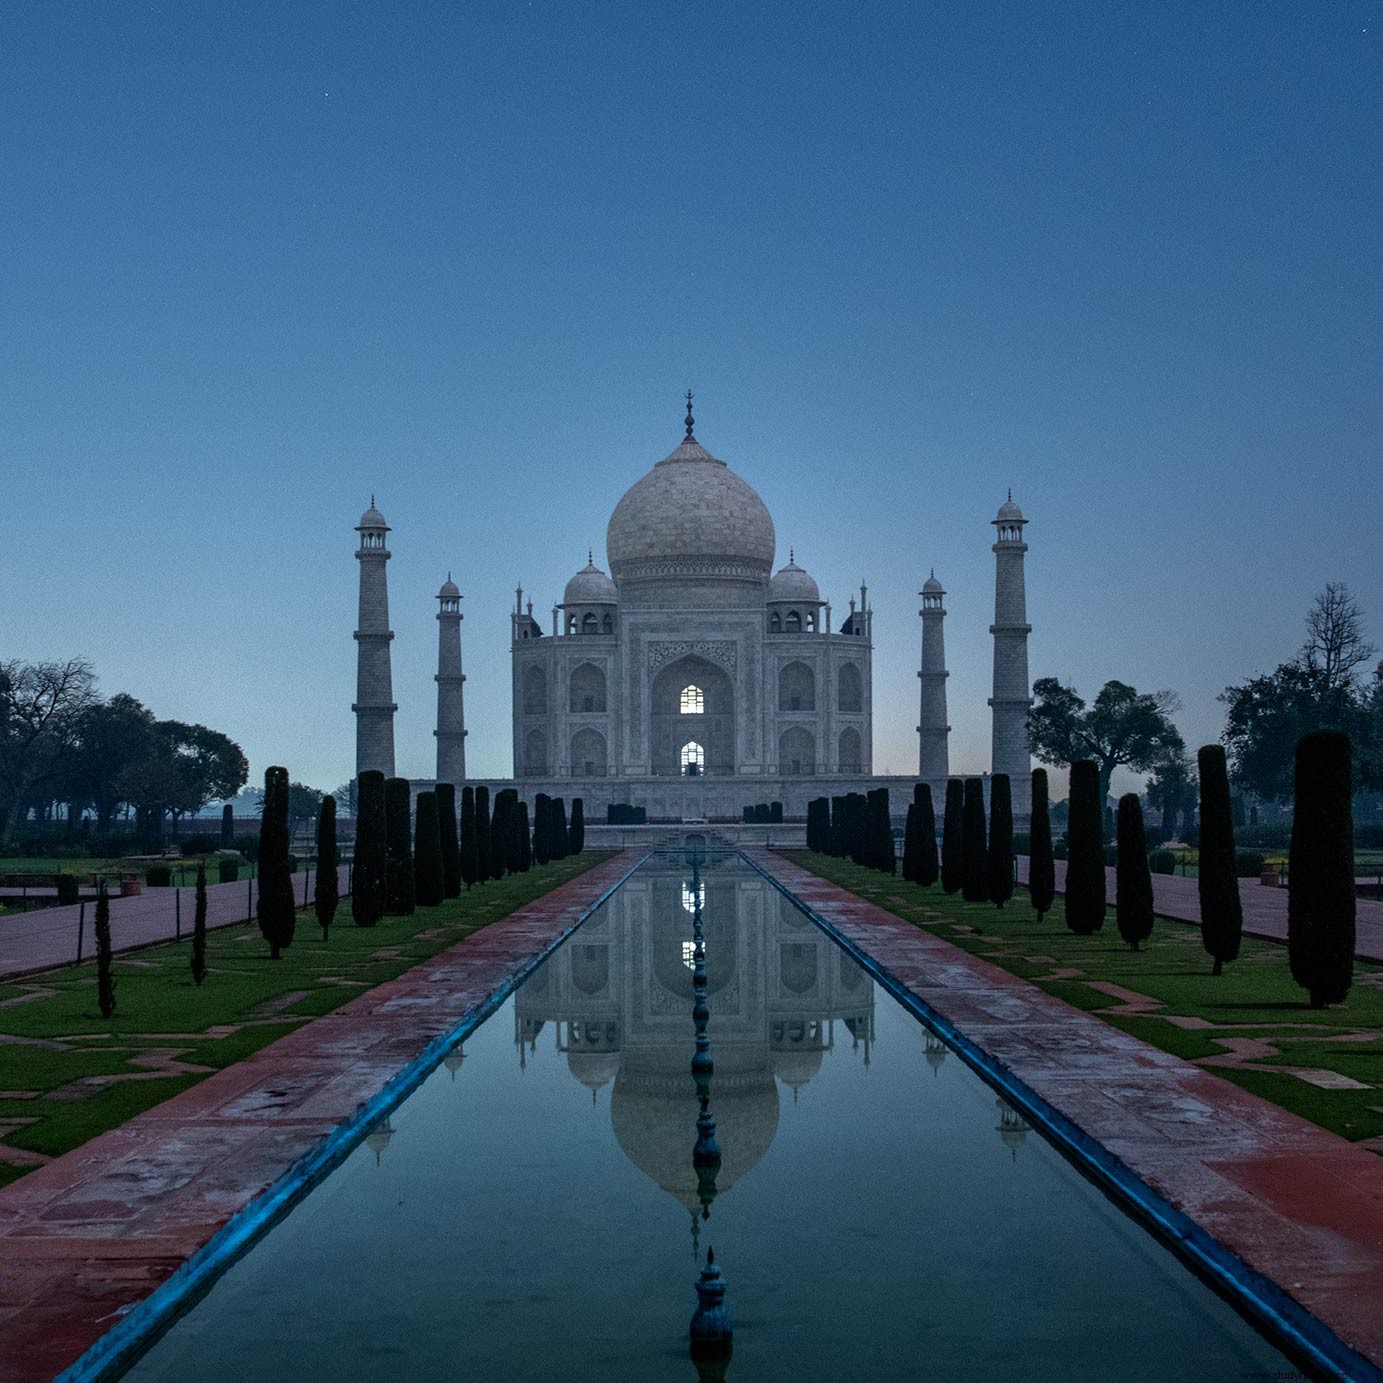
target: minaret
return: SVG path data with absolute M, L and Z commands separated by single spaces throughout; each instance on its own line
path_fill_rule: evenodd
M 377 769 L 389 777 L 395 776 L 393 718 L 398 706 L 392 700 L 390 644 L 394 636 L 389 627 L 386 565 L 391 555 L 385 544 L 388 526 L 382 514 L 375 508 L 373 495 L 370 508 L 364 513 L 356 530 L 361 536 L 356 556 L 360 566 L 358 629 L 354 636 L 358 644 L 357 702 L 351 707 L 357 718 L 356 774 Z
M 465 740 L 462 661 L 460 626 L 463 617 L 460 609 L 461 595 L 450 574 L 438 593 L 439 609 L 437 616 L 439 622 L 437 718 L 437 758 L 436 777 L 438 781 L 460 785 L 465 781 Z
M 1023 785 L 1031 770 L 1027 718 L 1032 704 L 1027 655 L 1027 639 L 1031 626 L 1027 623 L 1023 557 L 1028 549 L 1022 534 L 1027 521 L 1009 491 L 1009 499 L 1001 506 L 994 522 L 998 541 L 992 546 L 996 557 L 995 620 L 990 629 L 994 637 L 993 694 L 988 703 L 992 709 L 992 772 L 1009 774 L 1016 800 L 1022 800 Z
M 948 675 L 945 665 L 944 638 L 944 590 L 933 569 L 920 593 L 924 605 L 919 613 L 922 620 L 921 668 L 918 674 L 921 683 L 919 736 L 920 742 L 919 777 L 926 782 L 942 782 L 949 777 L 948 736 L 946 682 Z

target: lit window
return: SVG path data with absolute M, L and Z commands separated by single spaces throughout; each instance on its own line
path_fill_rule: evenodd
M 684 940 L 682 943 L 682 957 L 684 965 L 690 970 L 694 970 L 695 962 L 695 945 L 694 941 Z
M 680 713 L 685 715 L 690 714 L 699 715 L 704 713 L 704 695 L 702 689 L 694 685 L 689 685 L 683 689 L 680 695 Z
M 692 776 L 700 775 L 705 766 L 705 755 L 704 748 L 699 744 L 693 741 L 684 745 L 680 752 L 680 762 L 683 773 Z
M 695 891 L 690 884 L 684 884 L 682 890 L 682 906 L 687 913 L 694 914 L 698 907 L 704 908 L 705 890 L 704 882 L 698 882 Z

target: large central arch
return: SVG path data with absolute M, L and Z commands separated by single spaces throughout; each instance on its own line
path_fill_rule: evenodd
M 715 775 L 735 772 L 735 711 L 733 682 L 724 668 L 701 657 L 689 654 L 664 666 L 655 676 L 651 690 L 652 770 L 657 775 L 677 775 L 683 772 L 681 748 L 693 741 L 704 749 L 704 773 Z M 682 694 L 693 688 L 700 692 L 700 697 Z M 699 704 L 700 712 L 689 710 Z

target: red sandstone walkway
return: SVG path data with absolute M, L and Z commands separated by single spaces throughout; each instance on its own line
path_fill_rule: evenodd
M 131 1305 L 146 1296 L 219 1229 L 440 1036 L 451 1030 L 575 922 L 634 863 L 634 852 L 623 852 L 394 980 L 280 1039 L 252 1056 L 0 1190 L 0 1383 L 28 1383 L 48 1379 L 74 1361 Z
M 1254 1269 L 1270 1278 L 1356 1350 L 1383 1366 L 1383 1160 L 1193 1065 L 1149 1046 L 774 854 L 754 849 L 746 852 L 919 997 Z
M 1283 942 L 1287 939 L 1287 892 L 1286 888 L 1263 886 L 1255 879 L 1240 879 L 1239 883 L 1243 909 L 1243 929 L 1246 934 Z M 1159 915 L 1200 925 L 1200 914 L 1197 878 L 1174 875 L 1153 875 L 1154 905 Z M 1359 899 L 1356 911 L 1356 958 L 1383 964 L 1383 902 Z M 1116 895 L 1115 870 L 1110 866 L 1106 871 L 1106 899 L 1112 908 Z M 1054 861 L 1057 893 L 1064 893 L 1066 861 Z M 1021 855 L 1016 858 L 1019 882 L 1027 883 L 1030 857 Z
M 0 918 L 0 977 L 8 978 L 49 969 L 76 961 L 83 906 L 85 917 L 82 956 L 89 959 L 94 953 L 94 903 L 34 910 Z M 175 938 L 180 910 L 182 936 L 190 935 L 195 898 L 193 888 L 175 888 L 150 888 L 137 895 L 109 899 L 113 950 L 124 951 Z M 207 886 L 207 927 L 212 929 L 252 919 L 258 896 L 258 881 L 242 881 Z M 305 880 L 309 893 L 314 881 L 305 873 L 294 876 L 295 894 L 301 899 Z M 339 886 L 344 896 L 348 883 L 348 866 L 339 868 Z

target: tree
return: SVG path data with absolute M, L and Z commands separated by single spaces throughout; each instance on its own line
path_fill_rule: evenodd
M 377 770 L 366 770 L 360 774 L 357 783 L 357 808 L 352 889 L 352 912 L 355 925 L 365 927 L 375 926 L 383 916 L 387 902 L 387 831 L 384 774 Z
M 985 810 L 982 781 L 978 778 L 965 779 L 962 818 L 962 894 L 966 902 L 982 902 L 988 900 L 989 894 Z
M 412 850 L 411 793 L 408 780 L 400 777 L 392 777 L 385 782 L 386 866 L 386 910 L 390 915 L 403 916 L 413 915 L 416 907 Z
M 477 882 L 479 874 L 478 841 L 478 831 L 476 819 L 475 790 L 470 786 L 463 786 L 462 797 L 460 835 L 460 872 L 467 891 Z
M 1313 1010 L 1343 1001 L 1352 984 L 1356 918 L 1353 849 L 1351 745 L 1347 736 L 1337 731 L 1315 731 L 1303 737 L 1297 747 L 1293 822 L 1289 857 L 1288 948 L 1290 969 L 1295 982 L 1308 991 Z
M 962 780 L 950 779 L 947 783 L 944 809 L 940 875 L 943 888 L 946 893 L 954 893 L 961 889 L 964 881 L 962 843 L 965 787 Z
M 288 806 L 288 772 L 284 767 L 274 766 L 266 770 L 258 856 L 259 886 L 257 917 L 260 930 L 270 948 L 271 958 L 277 960 L 293 941 L 296 913 L 290 869 Z
M 220 834 L 222 848 L 230 848 L 233 843 L 235 834 L 234 811 L 232 804 L 228 802 L 223 806 Z
M 450 783 L 438 783 L 435 792 L 439 824 L 444 882 L 444 897 L 453 898 L 460 896 L 462 880 L 459 838 L 457 828 L 455 785 Z
M 415 896 L 418 907 L 436 907 L 444 901 L 445 886 L 440 829 L 435 792 L 419 792 L 416 807 L 414 862 L 415 870 Z
M 1099 774 L 1099 803 L 1108 795 L 1111 774 L 1120 765 L 1144 773 L 1185 747 L 1170 715 L 1179 709 L 1179 701 L 1171 690 L 1141 695 L 1130 685 L 1113 680 L 1106 683 L 1088 709 L 1073 687 L 1063 687 L 1056 678 L 1042 678 L 1033 684 L 1035 704 L 1029 716 L 1029 730 L 1033 754 L 1042 762 L 1060 767 L 1085 758 L 1097 762 Z
M 1195 799 L 1198 784 L 1183 751 L 1172 754 L 1154 766 L 1147 787 L 1149 802 L 1161 812 L 1161 838 L 1168 841 L 1176 836 L 1178 819 Z
M 889 790 L 885 787 L 871 790 L 867 796 L 869 859 L 871 866 L 883 873 L 896 874 L 896 855 L 892 829 Z
M 510 826 L 509 821 L 511 799 L 507 789 L 497 791 L 494 798 L 490 831 L 488 876 L 493 879 L 502 879 L 507 870 Z
M 937 882 L 939 875 L 939 864 L 936 837 L 935 817 L 930 786 L 925 783 L 917 783 L 914 789 L 914 803 L 917 813 L 917 867 L 915 881 L 920 886 L 929 887 Z
M 196 876 L 194 917 L 190 962 L 191 973 L 195 984 L 200 987 L 207 973 L 206 959 L 207 903 L 205 863 L 198 863 Z
M 506 799 L 504 834 L 505 846 L 505 869 L 511 874 L 521 872 L 524 847 L 524 833 L 520 799 L 516 789 L 505 789 L 503 793 Z
M 489 788 L 485 785 L 480 785 L 475 789 L 474 812 L 477 867 L 476 872 L 477 882 L 483 883 L 490 877 L 491 859 L 491 825 Z
M 1066 924 L 1071 931 L 1085 936 L 1102 929 L 1106 912 L 1106 880 L 1102 836 L 1100 767 L 1094 760 L 1076 760 L 1070 768 L 1068 840 L 1065 903 Z
M 1117 819 L 1116 924 L 1121 937 L 1135 951 L 1152 933 L 1154 918 L 1153 890 L 1141 804 L 1137 794 L 1129 793 L 1120 798 Z
M 1035 769 L 1031 776 L 1030 848 L 1029 867 L 1029 895 L 1040 923 L 1055 900 L 1055 875 L 1049 807 L 1049 789 L 1047 772 L 1043 769 Z
M 573 798 L 569 834 L 569 852 L 573 855 L 580 855 L 584 849 L 584 809 L 583 798 Z
M 991 776 L 988 860 L 988 897 L 999 909 L 1013 895 L 1013 824 L 1010 777 L 1004 773 Z
M 551 829 L 549 821 L 549 808 L 550 800 L 547 794 L 539 792 L 536 796 L 533 829 L 533 853 L 536 861 L 540 866 L 545 865 L 551 860 Z
M 901 873 L 904 880 L 910 882 L 916 882 L 917 864 L 917 819 L 918 813 L 916 801 L 908 803 L 905 820 L 904 841 L 901 863 Z
M 532 832 L 530 824 L 528 803 L 520 801 L 519 806 L 519 826 L 521 834 L 521 872 L 528 872 L 532 865 L 533 860 L 532 845 Z
M 98 1005 L 102 1017 L 108 1019 L 113 1015 L 115 1008 L 115 983 L 113 975 L 113 951 L 110 924 L 109 900 L 106 883 L 103 877 L 99 882 L 95 914 L 95 930 L 98 994 Z
M 566 858 L 569 852 L 569 835 L 564 798 L 551 798 L 549 820 L 552 832 L 552 839 L 550 848 L 552 860 L 560 860 Z
M 350 779 L 337 786 L 333 792 L 338 804 L 338 815 L 343 814 L 353 819 L 357 814 L 358 801 L 356 779 Z
M 1203 945 L 1214 961 L 1212 974 L 1221 975 L 1224 961 L 1234 961 L 1239 955 L 1242 929 L 1242 903 L 1238 884 L 1232 812 L 1226 753 L 1222 745 L 1206 745 L 1197 752 L 1200 781 L 1200 829 L 1198 887 Z
M 99 832 L 107 832 L 125 796 L 122 790 L 122 776 L 129 767 L 149 758 L 153 752 L 155 717 L 134 697 L 120 692 L 107 702 L 94 704 L 81 716 L 77 726 L 78 749 L 71 770 L 76 795 L 94 807 Z
M 830 797 L 830 823 L 828 853 L 835 857 L 844 857 L 846 850 L 847 831 L 845 818 L 846 814 L 845 795 Z
M 50 796 L 78 753 L 80 727 L 87 713 L 97 704 L 94 670 L 85 659 L 75 658 L 62 662 L 0 662 L 0 846 L 9 843 L 16 822 L 37 796 Z
M 1377 649 L 1365 639 L 1363 613 L 1344 582 L 1329 582 L 1316 597 L 1307 616 L 1307 639 L 1298 656 L 1298 662 L 1302 667 L 1320 674 L 1328 691 L 1353 688 L 1357 681 L 1357 670 L 1373 658 Z
M 339 898 L 337 821 L 336 798 L 327 794 L 322 800 L 317 826 L 316 849 L 316 873 L 314 885 L 314 911 L 326 941 L 339 904 Z

